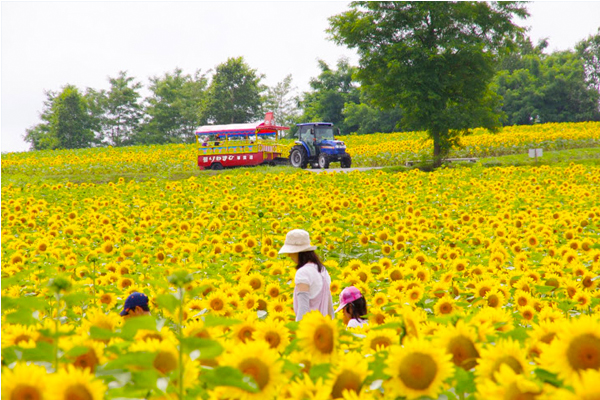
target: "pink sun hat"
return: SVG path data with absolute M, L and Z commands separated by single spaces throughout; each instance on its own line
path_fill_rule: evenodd
M 348 304 L 362 297 L 363 297 L 361 293 L 355 286 L 350 286 L 342 290 L 340 294 L 340 302 L 339 307 L 335 310 L 336 313 L 344 308 Z

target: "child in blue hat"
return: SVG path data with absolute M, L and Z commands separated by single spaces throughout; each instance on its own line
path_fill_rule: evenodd
M 142 293 L 136 292 L 130 294 L 125 301 L 124 307 L 120 314 L 122 316 L 126 319 L 133 317 L 141 316 L 146 315 L 150 315 L 150 312 L 148 304 L 149 302 L 148 296 Z

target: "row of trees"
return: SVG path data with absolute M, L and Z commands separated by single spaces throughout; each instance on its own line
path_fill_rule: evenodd
M 272 87 L 262 84 L 264 76 L 248 66 L 242 57 L 231 58 L 208 73 L 184 74 L 180 69 L 149 80 L 149 97 L 141 97 L 142 84 L 122 71 L 118 77 L 109 79 L 110 89 L 98 91 L 88 88 L 84 93 L 69 84 L 58 93 L 48 92 L 41 116 L 42 122 L 28 130 L 25 137 L 33 149 L 76 148 L 103 145 L 121 145 L 190 142 L 194 140 L 194 127 L 209 123 L 220 124 L 249 122 L 261 119 L 266 111 L 273 111 L 277 123 L 293 127 L 297 122 L 326 121 L 335 123 L 343 133 L 391 132 L 400 129 L 425 129 L 434 140 L 435 154 L 441 157 L 458 137 L 477 125 L 494 129 L 502 125 L 571 121 L 600 120 L 600 32 L 580 42 L 574 50 L 546 54 L 547 40 L 534 46 L 521 28 L 512 23 L 512 16 L 527 17 L 527 11 L 521 3 L 505 2 L 355 2 L 347 12 L 330 18 L 330 35 L 335 42 L 357 49 L 360 57 L 359 66 L 353 66 L 342 58 L 334 68 L 319 60 L 320 74 L 311 80 L 309 92 L 298 94 L 290 76 Z

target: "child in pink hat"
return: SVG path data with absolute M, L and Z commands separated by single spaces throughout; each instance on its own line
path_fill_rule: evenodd
M 367 313 L 366 301 L 359 290 L 353 286 L 349 286 L 340 292 L 340 301 L 339 306 L 335 312 L 343 310 L 344 322 L 347 326 L 349 328 L 361 327 L 369 323 L 364 317 Z

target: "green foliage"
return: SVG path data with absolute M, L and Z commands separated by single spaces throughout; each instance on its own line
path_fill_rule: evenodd
M 316 122 L 320 121 L 331 122 L 340 128 L 341 133 L 346 134 L 355 131 L 358 125 L 347 125 L 345 121 L 344 110 L 345 105 L 352 103 L 356 104 L 360 102 L 359 95 L 359 91 L 355 84 L 353 77 L 357 70 L 356 67 L 351 67 L 347 59 L 343 58 L 337 61 L 337 70 L 332 70 L 325 61 L 321 60 L 318 61 L 321 72 L 317 78 L 311 79 L 310 84 L 312 91 L 304 93 L 301 104 L 304 112 L 301 118 L 302 122 Z
M 499 52 L 510 45 L 512 41 L 522 30 L 511 22 L 512 15 L 528 16 L 523 6 L 510 2 L 354 2 L 351 10 L 330 18 L 330 32 L 335 42 L 358 50 L 361 65 L 356 75 L 363 87 L 377 105 L 387 108 L 402 107 L 406 122 L 417 128 L 426 130 L 434 142 L 434 156 L 437 165 L 460 136 L 468 133 L 469 129 L 480 126 L 492 129 L 499 125 L 498 116 L 499 98 L 488 88 L 495 73 L 493 67 Z
M 27 130 L 23 140 L 30 143 L 32 150 L 54 149 L 58 148 L 73 149 L 90 147 L 95 141 L 93 130 L 94 120 L 90 113 L 90 108 L 87 100 L 74 85 L 66 85 L 60 93 L 46 92 L 47 98 L 44 104 L 44 109 L 41 114 L 42 123 Z
M 96 111 L 98 123 L 97 131 L 103 143 L 114 146 L 119 146 L 128 145 L 134 143 L 134 138 L 139 129 L 140 122 L 144 114 L 144 111 L 141 104 L 141 96 L 139 91 L 143 85 L 139 82 L 135 82 L 133 77 L 129 77 L 125 71 L 120 71 L 118 77 L 114 78 L 109 78 L 110 88 L 108 92 L 104 91 L 97 92 L 89 89 L 88 96 Z
M 586 76 L 586 80 L 590 88 L 594 89 L 598 92 L 600 92 L 600 28 L 599 26 L 598 31 L 595 35 L 591 35 L 586 39 L 580 42 L 576 46 L 576 50 L 578 55 L 583 62 Z
M 203 111 L 205 99 L 205 91 L 207 84 L 207 78 L 198 71 L 193 75 L 183 74 L 181 69 L 177 68 L 171 73 L 167 73 L 162 77 L 154 77 L 150 79 L 150 88 L 152 95 L 146 99 L 147 106 L 145 110 L 147 115 L 147 121 L 135 137 L 135 142 L 149 144 L 178 143 L 191 143 L 195 141 L 195 128 L 205 122 Z
M 402 110 L 398 107 L 387 110 L 382 110 L 365 103 L 346 103 L 343 112 L 345 116 L 344 123 L 347 126 L 356 126 L 356 134 L 366 134 L 378 132 L 385 133 L 393 132 L 397 129 L 402 117 Z
M 267 88 L 267 92 L 263 107 L 267 111 L 272 111 L 275 122 L 279 125 L 291 127 L 297 122 L 298 116 L 299 97 L 295 93 L 296 87 L 292 87 L 292 77 L 290 73 L 283 80 L 272 87 Z
M 600 120 L 600 111 L 598 107 L 599 92 L 587 84 L 583 61 L 573 51 L 556 52 L 550 55 L 544 55 L 539 49 L 527 52 L 521 58 L 514 56 L 510 62 L 504 64 L 508 69 L 500 71 L 495 80 L 496 92 L 504 98 L 502 109 L 505 114 L 503 122 L 508 125 L 528 125 L 536 123 L 555 122 L 575 122 Z
M 250 122 L 260 117 L 262 112 L 262 92 L 266 89 L 260 82 L 263 76 L 258 74 L 256 70 L 250 68 L 241 56 L 237 58 L 230 58 L 224 63 L 218 65 L 209 87 L 206 114 L 209 121 L 215 124 L 229 124 Z

